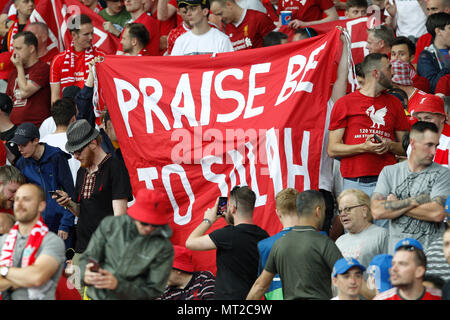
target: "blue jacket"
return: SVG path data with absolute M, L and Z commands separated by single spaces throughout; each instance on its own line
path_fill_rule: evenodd
M 71 198 L 74 192 L 74 184 L 68 161 L 66 161 L 72 157 L 60 149 L 56 147 L 51 146 L 44 143 L 45 147 L 44 153 L 39 161 L 32 158 L 23 158 L 22 156 L 16 161 L 16 166 L 26 178 L 28 182 L 35 183 L 42 187 L 46 196 L 46 208 L 42 215 L 44 222 L 52 232 L 57 233 L 59 229 L 68 233 L 74 222 L 74 215 L 68 210 L 59 205 L 52 197 L 48 191 L 63 190 L 68 193 Z
M 418 60 L 417 69 L 418 74 L 428 79 L 430 83 L 430 91 L 434 94 L 437 83 L 442 76 L 450 73 L 450 71 L 444 64 L 439 61 L 435 48 L 431 45 L 425 48 L 420 55 Z

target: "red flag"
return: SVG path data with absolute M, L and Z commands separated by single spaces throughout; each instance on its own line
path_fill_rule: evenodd
M 46 23 L 49 28 L 49 43 L 48 48 L 49 52 L 53 48 L 57 48 L 60 52 L 69 47 L 72 39 L 68 27 L 71 17 L 81 14 L 87 14 L 92 20 L 94 28 L 94 36 L 93 43 L 96 47 L 109 54 L 115 54 L 119 45 L 120 40 L 103 29 L 103 24 L 104 20 L 101 16 L 82 4 L 77 0 L 40 0 L 30 18 L 31 23 L 37 21 Z
M 171 227 L 174 233 L 171 241 L 182 246 L 189 234 L 202 221 L 205 209 L 213 207 L 218 196 L 227 196 L 234 185 L 247 185 L 257 194 L 254 222 L 272 234 L 281 231 L 281 225 L 275 213 L 275 195 L 288 186 L 299 190 L 318 189 L 319 170 L 327 106 L 335 79 L 341 50 L 340 31 L 336 29 L 314 40 L 216 55 L 148 57 L 108 56 L 96 66 L 99 84 L 103 92 L 130 176 L 134 193 L 145 187 L 167 194 L 173 209 Z M 215 270 L 215 252 L 194 252 L 194 261 L 198 270 Z M 222 218 L 209 231 L 225 226 Z

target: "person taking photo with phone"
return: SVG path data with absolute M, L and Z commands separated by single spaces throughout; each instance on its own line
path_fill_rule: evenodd
M 79 264 L 81 272 L 81 278 L 86 286 L 84 300 L 149 300 L 159 297 L 164 291 L 172 269 L 174 250 L 170 240 L 172 232 L 168 225 L 170 216 L 170 203 L 168 198 L 162 196 L 163 193 L 147 189 L 140 189 L 137 194 L 135 203 L 127 211 L 126 215 L 105 217 L 92 236 L 86 249 L 80 257 Z
M 255 193 L 247 186 L 241 187 L 237 186 L 232 189 L 228 198 L 228 204 L 226 213 L 218 215 L 219 197 L 213 208 L 208 208 L 205 212 L 203 221 L 192 232 L 186 241 L 186 248 L 199 251 L 216 250 L 216 261 L 217 267 L 215 293 L 215 300 L 244 300 L 258 275 L 258 265 L 259 255 L 257 245 L 259 241 L 270 236 L 266 231 L 254 224 L 253 215 L 256 199 Z M 209 234 L 205 234 L 213 224 L 223 217 L 228 225 L 220 229 L 215 230 Z

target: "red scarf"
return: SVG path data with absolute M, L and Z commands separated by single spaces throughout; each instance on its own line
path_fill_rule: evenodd
M 23 251 L 22 258 L 21 267 L 23 268 L 33 264 L 36 259 L 36 254 L 41 244 L 43 239 L 49 230 L 47 226 L 39 219 L 31 231 L 29 236 L 25 247 Z M 6 266 L 11 268 L 13 265 L 13 254 L 18 234 L 19 223 L 17 222 L 9 232 L 7 236 L 1 251 L 0 260 L 0 267 Z
M 74 75 L 75 71 L 75 55 L 76 57 L 73 41 L 72 42 L 70 48 L 65 50 L 65 55 L 61 72 L 61 88 L 75 84 L 75 79 Z M 84 79 L 86 80 L 88 76 L 89 72 L 89 62 L 97 56 L 102 54 L 98 51 L 96 47 L 92 46 L 84 51 L 84 57 L 85 69 L 83 70 L 84 74 Z
M 19 31 L 19 25 L 18 21 L 15 21 L 12 26 L 11 26 L 7 35 L 7 43 L 8 51 L 12 53 L 13 49 L 13 38 Z

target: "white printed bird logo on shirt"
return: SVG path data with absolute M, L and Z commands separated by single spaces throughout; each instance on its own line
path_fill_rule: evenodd
M 376 125 L 378 130 L 380 127 L 380 125 L 383 125 L 384 127 L 385 123 L 384 118 L 387 112 L 387 108 L 386 106 L 383 108 L 376 111 L 375 110 L 374 106 L 372 105 L 366 110 L 366 114 L 370 117 L 373 123 L 371 127 L 371 128 L 375 128 Z

